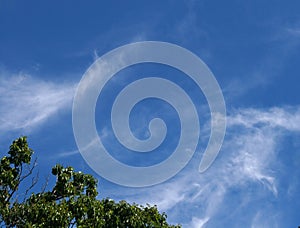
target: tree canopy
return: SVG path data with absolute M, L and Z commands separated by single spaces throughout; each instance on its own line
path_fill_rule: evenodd
M 44 189 L 37 193 L 33 191 L 27 196 L 30 191 L 37 182 L 36 178 L 32 177 L 35 164 L 32 160 L 33 151 L 28 145 L 26 137 L 21 137 L 13 141 L 9 149 L 7 156 L 2 157 L 0 164 L 0 225 L 8 227 L 110 227 L 181 227 L 178 225 L 169 225 L 166 220 L 167 215 L 158 211 L 157 207 L 148 205 L 144 206 L 136 204 L 130 204 L 125 201 L 116 202 L 110 199 L 97 200 L 97 180 L 91 175 L 79 172 L 75 172 L 72 167 L 64 167 L 57 164 L 52 169 L 52 174 L 57 178 L 54 187 L 47 191 Z M 23 181 L 31 176 L 31 184 L 23 194 L 25 199 L 20 200 L 17 193 Z

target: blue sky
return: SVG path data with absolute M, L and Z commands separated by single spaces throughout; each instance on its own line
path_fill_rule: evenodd
M 127 2 L 113 1 L 105 3 L 98 1 L 81 2 L 67 1 L 52 1 L 47 3 L 38 1 L 17 2 L 0 0 L 0 151 L 4 156 L 13 138 L 26 134 L 38 160 L 41 181 L 50 173 L 51 167 L 58 163 L 74 166 L 78 170 L 93 174 L 99 181 L 99 197 L 109 197 L 117 200 L 125 199 L 131 202 L 157 204 L 160 210 L 167 212 L 169 223 L 180 223 L 185 227 L 297 227 L 300 223 L 299 215 L 300 163 L 300 107 L 299 84 L 300 64 L 300 2 L 295 0 L 279 1 L 155 1 L 148 2 L 134 1 Z M 104 145 L 112 151 L 112 155 L 121 161 L 133 165 L 150 165 L 165 159 L 176 144 L 180 128 L 178 117 L 174 109 L 158 100 L 143 101 L 133 109 L 130 124 L 139 138 L 148 138 L 147 125 L 151 119 L 158 116 L 165 120 L 168 127 L 167 139 L 156 152 L 145 158 L 127 150 L 115 140 L 109 121 L 109 110 L 116 95 L 126 84 L 144 75 L 160 76 L 164 74 L 189 92 L 200 116 L 201 132 L 198 148 L 189 164 L 173 178 L 161 184 L 145 188 L 135 188 L 123 187 L 105 180 L 91 169 L 78 151 L 72 128 L 72 103 L 78 83 L 86 70 L 96 59 L 111 50 L 125 44 L 146 40 L 164 41 L 179 45 L 193 52 L 205 62 L 214 74 L 223 92 L 227 110 L 227 131 L 219 156 L 207 172 L 200 174 L 197 169 L 209 135 L 209 110 L 203 96 L 185 76 L 174 70 L 148 64 L 138 65 L 125 70 L 108 83 L 97 103 L 95 118 L 99 135 L 104 137 Z

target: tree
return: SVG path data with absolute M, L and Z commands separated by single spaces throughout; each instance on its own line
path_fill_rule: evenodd
M 17 193 L 20 186 L 23 181 L 33 175 L 36 162 L 31 162 L 33 151 L 28 145 L 26 137 L 21 137 L 13 141 L 8 153 L 9 154 L 1 159 L 0 166 L 0 224 L 9 227 L 110 227 L 180 227 L 179 225 L 175 226 L 169 225 L 166 221 L 167 215 L 159 212 L 156 206 L 143 206 L 135 204 L 130 204 L 125 201 L 116 202 L 109 199 L 97 200 L 97 181 L 93 176 L 79 172 L 75 172 L 72 167 L 64 167 L 58 164 L 52 168 L 52 174 L 57 178 L 53 189 L 46 192 L 44 188 L 40 193 L 31 192 L 30 196 L 26 196 L 32 188 L 37 182 L 37 177 L 32 177 L 30 185 L 24 194 L 24 199 L 20 202 Z

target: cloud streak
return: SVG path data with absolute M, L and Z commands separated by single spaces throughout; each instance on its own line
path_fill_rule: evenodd
M 14 75 L 9 74 L 5 72 L 1 72 L 0 83 L 0 131 L 5 132 L 15 130 L 24 130 L 29 131 L 34 128 L 47 121 L 52 116 L 58 113 L 59 111 L 71 108 L 73 96 L 75 89 L 75 84 L 61 84 L 43 81 L 26 74 L 21 73 Z
M 270 208 L 261 208 L 259 203 L 253 204 L 256 200 L 263 204 L 267 198 L 275 200 L 280 197 L 278 190 L 278 183 L 280 176 L 278 154 L 280 154 L 281 138 L 293 133 L 300 133 L 300 107 L 276 107 L 268 109 L 243 109 L 233 110 L 228 117 L 228 127 L 226 139 L 219 157 L 208 171 L 202 174 L 197 172 L 197 161 L 193 162 L 182 172 L 170 181 L 154 187 L 145 189 L 122 191 L 126 196 L 117 196 L 133 202 L 143 203 L 149 202 L 158 206 L 160 210 L 167 212 L 170 221 L 175 223 L 181 221 L 185 227 L 218 227 L 222 224 L 230 224 L 231 228 L 242 224 L 249 227 L 257 227 L 263 215 L 271 214 Z M 277 227 L 279 217 L 269 217 L 264 220 L 265 227 Z

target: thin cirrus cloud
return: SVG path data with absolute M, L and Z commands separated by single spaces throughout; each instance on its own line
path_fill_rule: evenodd
M 1 72 L 0 83 L 0 131 L 3 132 L 18 130 L 29 131 L 43 123 L 59 111 L 67 108 L 71 108 L 75 88 L 75 84 L 61 84 L 43 81 L 26 74 L 20 73 L 16 75 Z
M 273 227 L 280 226 L 284 221 L 279 220 L 285 216 L 276 216 L 285 212 L 275 207 L 263 207 L 264 203 L 281 199 L 283 193 L 279 191 L 281 172 L 279 168 L 282 164 L 279 158 L 282 139 L 292 134 L 300 134 L 300 107 L 276 107 L 268 109 L 239 109 L 231 111 L 228 117 L 227 135 L 220 155 L 211 168 L 203 174 L 197 172 L 197 162 L 191 162 L 190 166 L 170 181 L 150 188 L 135 190 L 122 191 L 124 195 L 120 196 L 118 191 L 118 197 L 125 197 L 128 201 L 142 203 L 146 202 L 157 205 L 160 210 L 167 212 L 169 221 L 174 222 L 180 222 L 187 227 L 217 227 L 223 224 L 228 224 L 232 227 L 242 226 L 251 227 L 258 227 L 263 224 L 267 227 Z M 260 223 L 263 217 L 264 222 Z
M 300 134 L 300 107 L 294 106 L 292 107 L 276 107 L 268 109 L 257 109 L 251 108 L 231 110 L 227 119 L 227 135 L 220 155 L 211 168 L 203 174 L 197 172 L 198 162 L 193 163 L 169 182 L 149 188 L 142 189 L 138 191 L 134 190 L 121 191 L 126 197 L 121 196 L 117 188 L 115 190 L 118 197 L 139 203 L 149 203 L 158 205 L 159 209 L 167 212 L 170 221 L 180 222 L 187 227 L 216 227 L 222 224 L 245 224 L 251 227 L 260 227 L 263 223 L 266 228 L 280 226 L 282 216 L 271 216 L 274 214 L 283 213 L 273 208 L 255 206 L 250 202 L 266 197 L 270 200 L 280 199 L 281 195 L 278 189 L 280 178 L 280 172 L 277 168 L 281 162 L 278 158 L 282 142 L 280 139 L 292 134 Z M 71 84 L 56 84 L 52 82 L 46 82 L 24 74 L 10 76 L 4 75 L 0 78 L 0 131 L 24 129 L 29 130 L 42 124 L 61 110 L 71 108 L 75 87 Z M 238 189 L 239 196 L 230 195 L 231 189 Z M 79 152 L 72 151 L 61 156 L 70 156 Z M 237 197 L 240 204 L 235 204 Z M 244 213 L 245 208 L 250 211 Z M 292 184 L 297 187 L 297 182 Z M 255 192 L 250 194 L 250 189 Z

